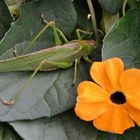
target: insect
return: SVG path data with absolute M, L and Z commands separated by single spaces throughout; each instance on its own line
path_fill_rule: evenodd
M 77 41 L 79 40 L 66 44 L 62 45 L 57 45 L 57 46 L 31 53 L 3 60 L 0 61 L 0 72 L 20 71 L 33 71 L 40 65 L 41 65 L 40 68 L 37 69 L 40 71 L 47 71 L 54 70 L 60 68 L 64 69 L 65 68 L 71 67 L 75 59 L 79 59 L 82 57 L 86 59 L 87 55 L 91 53 L 92 52 L 94 48 L 93 45 L 95 45 L 95 41 L 90 41 L 92 40 L 86 41 Z
M 20 56 L 16 54 L 16 50 L 13 50 L 15 57 L 3 60 L 0 61 L 0 72 L 20 71 L 34 71 L 32 75 L 28 78 L 19 92 L 12 100 L 2 99 L 1 98 L 1 102 L 5 105 L 9 105 L 14 104 L 14 103 L 19 96 L 23 93 L 25 88 L 27 87 L 29 83 L 38 71 L 48 71 L 55 70 L 60 68 L 63 69 L 71 67 L 75 62 L 74 74 L 73 83 L 74 85 L 76 78 L 77 65 L 79 61 L 82 57 L 86 60 L 89 61 L 88 56 L 94 49 L 96 45 L 96 41 L 92 40 L 86 40 L 88 41 L 80 40 L 76 40 L 71 42 L 70 42 L 63 45 L 57 45 L 57 46 L 41 50 L 36 52 L 20 55 Z M 30 49 L 34 43 L 43 32 L 45 31 L 46 27 L 49 27 L 47 24 L 35 37 L 26 49 L 26 51 Z M 59 40 L 56 30 L 60 32 L 63 37 L 64 35 L 54 26 L 52 26 L 54 31 L 55 31 L 55 35 Z M 48 24 L 52 25 L 52 21 Z

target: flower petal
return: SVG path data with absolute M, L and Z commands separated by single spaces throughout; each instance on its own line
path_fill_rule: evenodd
M 131 96 L 127 96 L 127 103 L 135 108 L 140 109 L 140 92 L 138 92 L 136 93 Z
M 92 82 L 88 81 L 83 81 L 85 82 L 81 82 L 78 86 L 77 90 L 78 94 L 78 99 L 77 97 L 78 101 L 82 102 L 80 101 L 87 102 L 96 102 L 107 101 L 109 97 L 109 93 L 105 90 L 96 84 Z
M 86 121 L 90 121 L 96 118 L 100 115 L 106 111 L 107 107 L 107 103 L 104 102 L 100 103 L 88 103 L 78 102 L 75 107 L 75 112 L 77 116 L 81 119 Z
M 125 71 L 122 75 L 120 79 L 121 89 L 124 93 L 125 95 L 126 93 L 126 97 L 128 95 L 132 95 L 139 91 L 140 91 L 140 70 L 138 69 L 136 69 L 132 68 L 134 69 L 129 69 Z
M 128 111 L 131 118 L 139 125 L 140 125 L 140 70 L 136 69 L 132 68 L 134 69 L 129 69 L 125 71 L 122 75 L 120 79 L 121 89 L 125 95 L 127 100 L 127 101 L 126 105 L 125 105 Z
M 137 124 L 138 125 L 140 126 L 140 109 L 138 109 L 128 104 L 126 104 L 126 109 L 128 110 L 129 114 L 129 115 Z
M 122 134 L 123 134 L 124 131 L 129 128 L 134 126 L 134 123 L 129 116 L 127 111 L 124 106 L 120 105 L 110 105 L 107 111 L 100 116 L 96 119 L 93 122 L 93 124 L 97 129 L 113 133 Z
M 96 84 L 92 82 L 88 81 L 83 81 L 85 82 L 80 83 L 77 89 L 78 92 L 77 103 L 75 107 L 75 111 L 77 115 L 78 116 L 83 120 L 90 121 L 94 119 L 103 113 L 107 108 L 108 103 L 107 102 L 109 99 L 109 95 L 107 91 L 106 91 Z
M 120 60 L 122 59 L 116 58 L 112 58 L 107 60 L 106 60 L 102 62 L 94 62 L 91 67 L 90 74 L 92 78 L 94 81 L 105 89 L 109 90 L 107 91 L 118 90 L 119 88 L 119 79 L 121 74 L 124 70 L 124 66 L 122 61 Z

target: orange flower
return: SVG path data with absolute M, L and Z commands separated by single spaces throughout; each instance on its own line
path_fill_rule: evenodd
M 92 78 L 96 83 L 88 81 L 84 81 L 80 83 L 77 90 L 78 90 L 78 94 L 77 101 L 75 108 L 76 115 L 83 120 L 88 121 L 92 121 L 93 119 L 93 124 L 97 129 L 113 133 L 121 134 L 127 129 L 135 126 L 134 122 L 140 126 L 140 70 L 134 68 L 126 70 L 124 70 L 124 66 L 122 61 L 118 58 L 112 58 L 102 62 L 94 62 L 91 67 L 90 74 Z

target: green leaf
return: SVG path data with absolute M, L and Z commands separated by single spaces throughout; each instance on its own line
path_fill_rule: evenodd
M 116 15 L 111 15 L 111 14 L 104 10 L 102 12 L 102 19 L 101 24 L 103 29 L 105 33 L 107 33 L 111 27 L 119 18 L 119 13 L 115 14 Z
M 101 131 L 98 131 L 97 135 L 96 140 L 113 140 L 115 139 L 111 139 L 113 134 Z
M 12 127 L 5 123 L 0 123 L 0 140 L 22 140 L 16 133 L 13 129 Z
M 102 58 L 103 60 L 108 58 L 115 57 L 119 57 L 123 60 L 125 64 L 125 68 L 136 67 L 136 68 L 140 68 L 140 9 L 132 9 L 114 25 L 110 31 L 109 31 L 104 39 L 102 53 Z
M 10 24 L 12 21 L 13 20 L 8 9 L 6 4 L 5 4 L 4 0 L 1 0 L 0 3 L 0 39 L 4 36 L 5 32 L 10 28 Z
M 7 50 L 14 47 L 16 44 L 21 43 L 24 41 L 28 41 L 32 40 L 37 33 L 43 28 L 45 24 L 42 21 L 40 16 L 43 14 L 45 19 L 48 21 L 52 21 L 53 19 L 56 23 L 56 26 L 65 34 L 68 36 L 71 34 L 76 25 L 76 21 L 77 17 L 76 16 L 76 12 L 74 8 L 71 0 L 46 0 L 39 0 L 41 1 L 37 1 L 25 4 L 21 9 L 21 15 L 17 21 L 13 23 L 12 24 L 10 29 L 0 43 L 0 55 L 1 55 Z M 46 46 L 53 45 L 54 45 L 54 37 L 53 32 L 52 32 L 49 30 L 47 30 L 45 34 L 40 37 L 39 41 L 43 43 L 44 49 Z M 45 41 L 46 44 L 44 44 Z
M 87 6 L 87 1 L 85 0 L 76 0 L 73 2 L 77 13 L 77 28 L 78 28 L 89 31 L 93 28 L 92 27 L 91 20 L 87 19 L 89 18 L 87 17 L 90 12 L 89 11 L 88 4 Z
M 139 134 L 140 128 L 138 127 L 133 127 L 135 128 L 131 128 L 125 131 L 124 134 L 121 135 L 113 134 L 105 132 L 98 131 L 96 140 L 139 140 L 140 139 L 140 135 Z
M 20 4 L 25 0 L 5 0 L 8 5 L 10 5 L 19 4 L 20 2 Z
M 14 105 L 8 106 L 6 106 L 1 103 L 0 104 L 0 120 L 3 121 L 10 121 L 28 119 L 33 119 L 43 117 L 45 116 L 50 117 L 65 111 L 73 107 L 76 101 L 77 92 L 76 91 L 77 84 L 84 80 L 90 79 L 89 78 L 89 70 L 86 64 L 81 63 L 78 67 L 77 77 L 76 84 L 75 86 L 72 86 L 72 84 L 74 68 L 72 68 L 65 70 L 59 70 L 47 72 L 38 72 L 37 74 L 30 83 L 24 92 L 19 98 Z M 23 85 L 25 81 L 32 73 L 33 72 L 13 72 L 9 73 L 1 73 L 0 76 L 1 80 L 0 81 L 0 99 L 12 99 L 19 91 Z
M 20 16 L 20 11 L 19 10 L 21 5 L 24 4 L 25 0 L 5 0 L 5 2 L 6 2 L 11 14 L 12 14 L 15 20 Z
M 102 7 L 111 14 L 113 15 L 117 13 L 121 7 L 123 3 L 123 0 L 98 0 Z
M 92 124 L 92 122 L 88 122 L 80 120 L 74 113 L 74 110 L 71 110 L 50 118 L 43 118 L 31 121 L 25 121 L 11 122 L 10 124 L 15 130 L 23 139 L 30 140 L 33 138 L 35 139 L 33 140 L 45 140 L 43 139 L 52 140 L 138 140 L 140 139 L 140 135 L 139 134 L 140 128 L 138 127 L 132 128 L 127 130 L 124 134 L 120 135 L 113 134 L 97 130 Z
M 138 127 L 132 128 L 128 130 L 122 135 L 117 135 L 116 138 L 117 136 L 117 140 L 139 140 L 140 138 L 139 131 L 140 133 L 140 127 L 136 126 Z
M 140 1 L 138 0 L 128 0 L 128 5 L 132 8 L 140 8 Z
M 24 139 L 29 140 L 33 139 L 36 140 L 95 140 L 97 132 L 97 130 L 92 126 L 92 122 L 88 122 L 82 121 L 75 115 L 73 111 L 69 111 L 51 118 L 45 118 L 32 121 L 28 121 L 14 122 L 10 123 L 21 137 Z

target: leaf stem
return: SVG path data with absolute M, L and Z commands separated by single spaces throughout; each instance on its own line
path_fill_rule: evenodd
M 125 13 L 125 9 L 127 2 L 127 0 L 124 0 L 122 7 L 122 14 L 124 17 Z
M 95 12 L 93 7 L 92 2 L 91 0 L 87 0 L 88 5 L 91 15 L 93 28 L 95 34 L 96 40 L 98 37 L 98 32 L 96 20 L 95 16 Z

